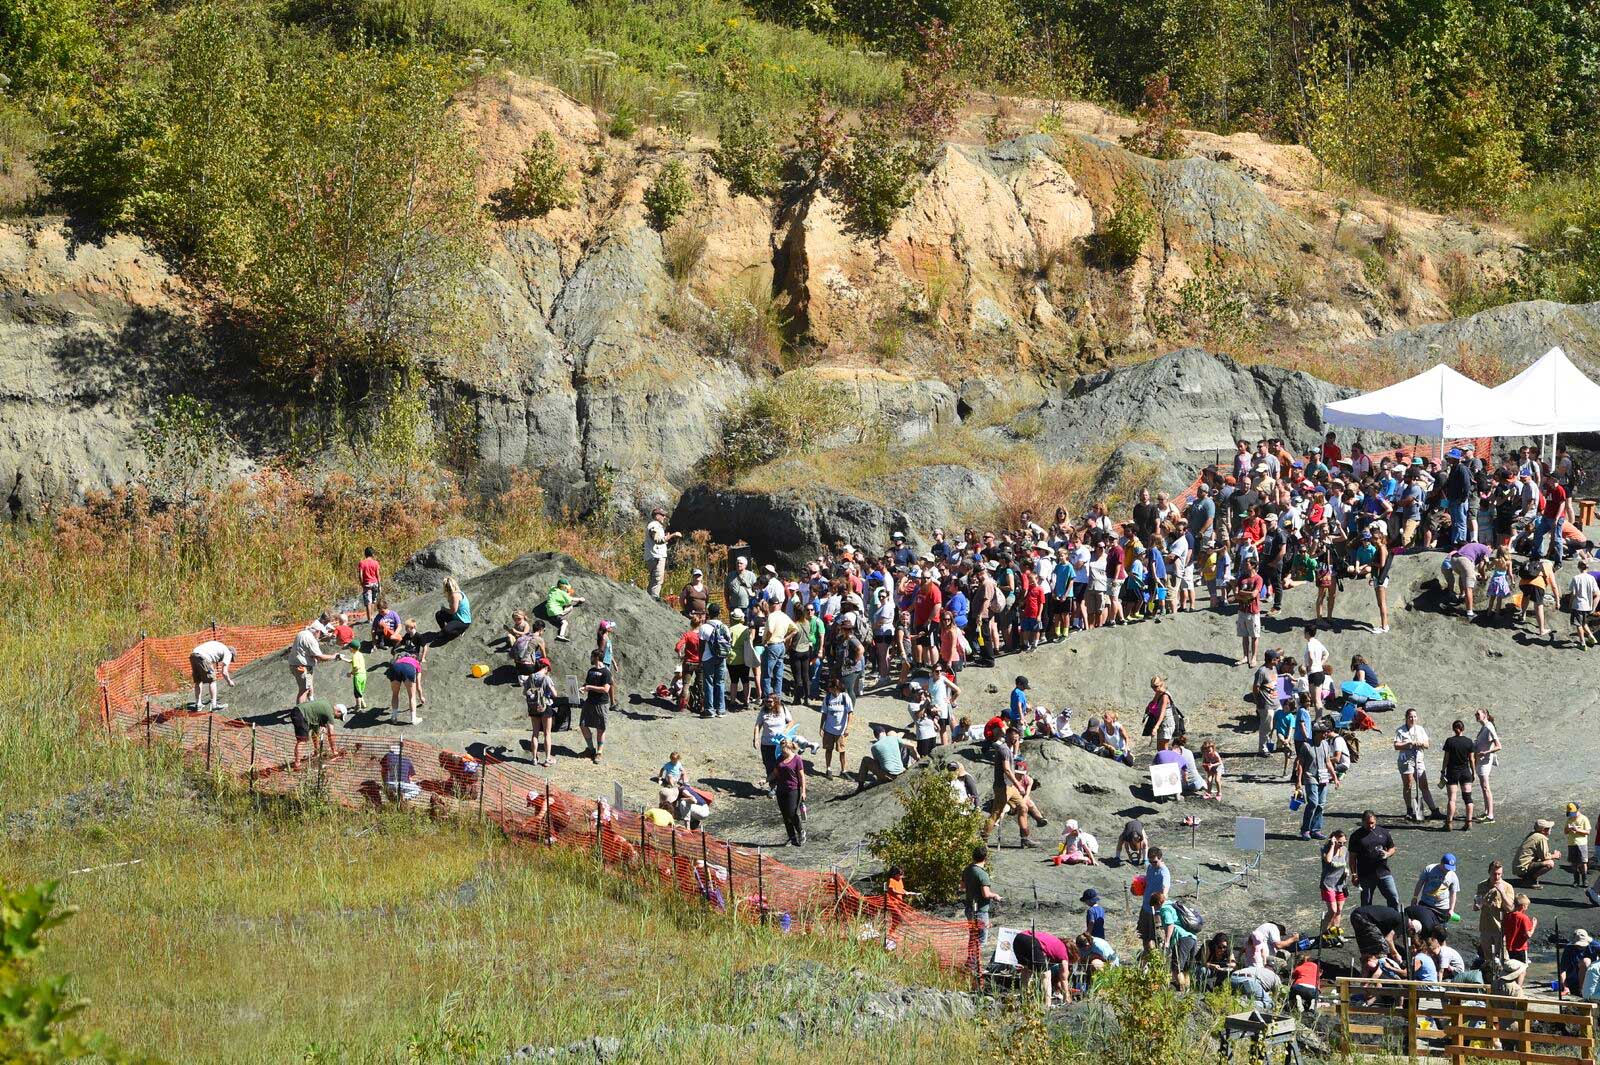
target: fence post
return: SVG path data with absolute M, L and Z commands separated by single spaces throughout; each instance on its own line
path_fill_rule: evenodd
M 596 853 L 600 858 L 603 865 L 604 859 L 603 850 L 601 844 L 601 817 L 602 801 L 597 799 L 595 803 L 595 849 Z
M 141 630 L 139 644 L 139 658 L 140 680 L 139 693 L 141 697 L 147 695 L 147 685 L 146 680 L 147 668 L 146 664 L 148 656 L 148 633 Z
M 255 782 L 256 750 L 257 736 L 255 723 L 250 724 L 250 759 L 248 775 L 250 792 L 253 793 Z
M 889 908 L 889 895 L 887 889 L 887 885 L 885 882 L 885 888 L 882 897 L 882 908 L 883 928 L 880 945 L 886 949 L 888 940 Z
M 478 816 L 481 823 L 483 819 L 484 797 L 490 764 L 486 755 L 480 762 L 478 805 Z
M 100 686 L 102 719 L 109 741 L 111 734 L 111 715 L 108 684 L 102 680 Z
M 840 884 L 841 878 L 837 872 L 830 868 L 830 877 L 832 881 L 834 900 L 834 918 L 836 922 L 840 919 L 841 899 L 841 889 Z
M 206 771 L 208 775 L 212 770 L 215 714 L 213 713 L 208 715 L 208 723 L 206 757 Z
M 1413 1059 L 1417 1058 L 1418 1041 L 1417 1022 L 1417 997 L 1415 986 L 1407 986 L 1405 1009 L 1405 1053 L 1408 1058 Z
M 640 819 L 641 853 L 641 859 L 643 864 L 648 865 L 648 844 L 646 832 L 646 826 L 647 820 L 641 811 Z
M 551 785 L 548 777 L 545 782 L 544 825 L 547 846 L 553 847 L 555 842 L 554 825 L 551 806 Z
M 725 848 L 728 873 L 730 907 L 729 906 L 730 915 L 736 918 L 737 902 L 737 893 L 735 887 L 735 875 L 731 847 L 731 843 L 726 843 Z
M 709 865 L 707 840 L 705 831 L 701 828 L 700 832 L 702 847 L 701 874 L 703 879 L 703 893 L 707 903 L 711 903 L 712 876 Z
M 758 892 L 758 910 L 761 923 L 765 925 L 768 906 L 764 889 L 764 851 L 757 850 Z
M 152 735 L 151 706 L 149 698 L 145 696 L 144 701 L 144 715 L 147 746 L 147 750 L 151 748 L 153 741 Z
M 215 618 L 213 618 L 210 623 L 210 627 L 212 640 L 217 638 L 218 624 Z

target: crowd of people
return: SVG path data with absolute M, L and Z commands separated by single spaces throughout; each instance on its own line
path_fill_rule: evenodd
M 1436 979 L 1467 973 L 1509 987 L 1520 946 L 1519 904 L 1493 870 L 1476 895 L 1481 931 L 1496 922 L 1472 967 L 1448 945 L 1459 886 L 1451 853 L 1425 868 L 1410 906 L 1403 907 L 1387 864 L 1394 848 L 1371 812 L 1351 838 L 1323 832 L 1328 803 L 1360 757 L 1358 732 L 1394 701 L 1372 662 L 1355 654 L 1343 682 L 1325 638 L 1350 582 L 1372 587 L 1379 635 L 1390 629 L 1389 576 L 1398 553 L 1440 550 L 1440 589 L 1471 620 L 1534 618 L 1537 635 L 1554 640 L 1554 616 L 1565 589 L 1574 645 L 1588 648 L 1600 588 L 1571 494 L 1576 471 L 1564 447 L 1548 465 L 1530 447 L 1488 463 L 1464 447 L 1442 457 L 1344 453 L 1331 432 L 1319 448 L 1294 454 L 1276 440 L 1240 441 L 1231 460 L 1206 469 L 1191 495 L 1140 492 L 1124 521 L 1097 502 L 1075 519 L 1059 507 L 1044 525 L 1024 510 L 1012 529 L 935 531 L 919 549 L 902 530 L 879 551 L 840 541 L 789 574 L 736 554 L 719 588 L 698 568 L 671 600 L 685 618 L 674 677 L 659 690 L 676 710 L 713 718 L 750 710 L 762 788 L 774 796 L 789 845 L 804 846 L 809 766 L 804 754 L 820 754 L 822 777 L 852 776 L 858 790 L 895 779 L 948 743 L 978 742 L 994 772 L 986 797 L 958 758 L 946 761 L 954 794 L 986 819 L 986 840 L 1010 818 L 1023 848 L 1037 847 L 1033 830 L 1049 825 L 1021 752 L 1025 740 L 1061 741 L 1124 764 L 1176 765 L 1185 793 L 1219 801 L 1229 772 L 1214 738 L 1191 747 L 1186 720 L 1163 676 L 1154 676 L 1138 740 L 1110 709 L 1080 718 L 1036 700 L 1026 675 L 1016 675 L 1006 706 L 964 714 L 962 674 L 1103 628 L 1147 623 L 1200 608 L 1232 612 L 1257 718 L 1257 756 L 1283 756 L 1282 773 L 1301 814 L 1300 838 L 1321 846 L 1322 923 L 1310 936 L 1289 936 L 1278 923 L 1255 930 L 1236 959 L 1224 936 L 1201 944 L 1199 923 L 1137 821 L 1122 827 L 1114 857 L 1146 864 L 1138 934 L 1144 949 L 1165 952 L 1177 983 L 1224 979 L 1255 997 L 1284 985 L 1305 1002 L 1315 1001 L 1315 972 L 1268 963 L 1278 952 L 1342 937 L 1347 916 L 1366 971 Z M 429 650 L 473 627 L 471 601 L 447 578 L 431 632 L 398 615 L 384 598 L 379 563 L 369 549 L 357 570 L 367 642 L 355 640 L 356 614 L 327 612 L 301 630 L 290 652 L 297 742 L 333 743 L 332 722 L 353 711 L 316 695 L 315 672 L 330 661 L 349 663 L 354 709 L 365 709 L 366 654 L 387 651 L 393 720 L 418 722 Z M 1490 780 L 1502 742 L 1489 709 L 1477 709 L 1474 733 L 1456 719 L 1439 747 L 1442 812 L 1428 778 L 1433 740 L 1412 708 L 1392 734 L 1406 819 L 1466 830 L 1496 818 Z M 580 598 L 564 578 L 529 612 L 518 611 L 500 638 L 524 691 L 535 765 L 550 766 L 552 724 L 564 699 L 552 676 L 546 634 L 567 642 Z M 579 696 L 583 757 L 601 762 L 608 712 L 617 695 L 614 624 L 601 620 Z M 1089 928 L 1069 940 L 1038 933 L 1016 955 L 1098 968 L 1119 963 L 1091 891 Z M 1303 584 L 1315 588 L 1314 609 L 1298 654 L 1263 646 L 1262 617 L 1282 611 L 1285 592 Z M 658 807 L 680 824 L 702 823 L 710 805 L 674 757 L 659 777 Z M 848 742 L 858 724 L 857 704 L 867 692 L 895 696 L 908 708 L 903 725 L 876 725 L 854 769 Z M 194 649 L 195 704 L 216 703 L 218 678 L 231 685 L 232 650 L 213 640 Z M 659 508 L 644 530 L 648 591 L 662 597 L 675 532 Z M 1528 892 L 1555 866 L 1542 819 L 1516 854 L 1513 873 Z M 1089 828 L 1067 818 L 1055 858 L 1065 865 L 1097 864 L 1099 845 Z M 978 857 L 965 878 L 968 916 L 985 927 L 998 896 Z M 1586 881 L 1589 823 L 1575 807 L 1565 829 L 1576 881 Z M 815 706 L 815 741 L 794 713 Z M 1357 889 L 1362 903 L 1346 914 L 1344 898 Z M 1562 582 L 1567 557 L 1577 556 L 1577 572 Z

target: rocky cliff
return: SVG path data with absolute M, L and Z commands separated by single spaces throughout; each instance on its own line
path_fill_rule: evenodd
M 786 364 L 843 387 L 849 424 L 872 422 L 903 444 L 981 413 L 992 421 L 1039 402 L 1046 455 L 1073 454 L 1082 436 L 1139 424 L 1138 387 L 1080 375 L 1193 338 L 1221 351 L 1248 345 L 1256 362 L 1372 345 L 1420 355 L 1465 341 L 1532 348 L 1559 333 L 1578 357 L 1594 349 L 1594 308 L 1490 311 L 1490 325 L 1444 324 L 1451 285 L 1502 277 L 1517 256 L 1510 234 L 1370 199 L 1332 197 L 1310 153 L 1244 136 L 1191 135 L 1184 159 L 1144 159 L 1119 146 L 1129 123 L 1083 103 L 1054 108 L 1019 100 L 1001 140 L 977 135 L 978 114 L 938 153 L 910 205 L 881 240 L 852 233 L 829 192 L 790 190 L 772 202 L 735 194 L 711 164 L 707 143 L 646 129 L 630 142 L 607 137 L 592 113 L 546 84 L 495 76 L 463 95 L 457 109 L 479 151 L 478 189 L 485 200 L 506 185 L 522 152 L 545 132 L 553 138 L 581 192 L 575 204 L 534 220 L 495 223 L 475 287 L 482 337 L 434 373 L 439 411 L 463 409 L 480 463 L 535 469 L 557 501 L 587 505 L 598 480 L 622 516 L 676 496 L 696 480 L 723 411 Z M 203 390 L 255 427 L 272 421 L 251 394 L 249 371 L 203 328 L 204 304 L 147 248 L 128 236 L 81 242 L 60 220 L 38 219 L 0 225 L 0 468 L 13 516 L 139 475 L 142 464 L 134 433 L 147 407 L 165 392 Z M 1136 260 L 1121 269 L 1095 265 L 1084 243 L 1110 216 L 1118 187 L 1131 183 L 1153 214 L 1153 234 Z M 688 168 L 697 198 L 687 217 L 665 235 L 650 227 L 641 198 L 653 176 L 672 158 Z M 1227 415 L 1260 407 L 1264 424 L 1310 425 L 1304 412 L 1272 409 L 1264 393 L 1230 398 L 1227 387 L 1265 388 L 1252 370 L 1208 389 L 1215 415 L 1201 419 L 1218 442 L 1236 428 Z M 270 437 L 242 432 L 249 449 L 271 449 Z

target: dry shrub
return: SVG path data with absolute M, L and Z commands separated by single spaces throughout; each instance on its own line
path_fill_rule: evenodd
M 1001 475 L 998 488 L 999 504 L 991 518 L 1000 527 L 1013 527 L 1022 511 L 1027 510 L 1037 516 L 1053 514 L 1056 506 L 1066 506 L 1070 514 L 1080 514 L 1087 506 L 1097 467 L 1089 462 L 1069 463 L 1049 463 L 1035 454 L 1015 462 Z
M 1497 351 L 1471 348 L 1464 344 L 1458 346 L 1453 366 L 1464 375 L 1488 387 L 1495 387 L 1511 379 L 1519 371 L 1504 355 Z

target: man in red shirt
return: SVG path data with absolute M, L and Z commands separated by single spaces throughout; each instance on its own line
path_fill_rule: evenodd
M 371 622 L 374 607 L 381 594 L 380 577 L 380 566 L 373 547 L 369 546 L 364 549 L 364 556 L 358 564 L 358 577 L 361 587 L 361 602 L 365 612 L 367 623 Z
M 1540 555 L 1542 542 L 1546 533 L 1550 532 L 1552 544 L 1548 557 L 1558 566 L 1563 558 L 1563 544 L 1562 528 L 1570 510 L 1568 492 L 1551 473 L 1543 477 L 1541 513 L 1535 527 L 1532 555 Z
M 935 660 L 934 649 L 938 636 L 938 622 L 942 601 L 942 592 L 936 580 L 926 573 L 919 577 L 919 586 L 915 594 L 912 607 L 913 637 L 915 641 L 914 656 L 918 663 L 931 665 Z M 931 567 L 931 563 L 923 563 Z
M 1323 461 L 1331 468 L 1343 458 L 1342 450 L 1336 442 L 1335 433 L 1330 431 L 1326 435 L 1321 451 Z
M 1236 620 L 1236 630 L 1241 639 L 1244 657 L 1237 664 L 1252 668 L 1256 667 L 1256 656 L 1261 630 L 1261 592 L 1264 580 L 1258 575 L 1255 560 L 1246 560 L 1243 566 L 1235 597 L 1239 610 Z

